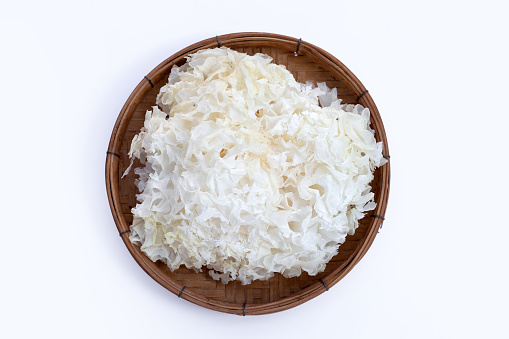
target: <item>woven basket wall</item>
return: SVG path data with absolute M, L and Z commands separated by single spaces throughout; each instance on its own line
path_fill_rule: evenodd
M 235 33 L 207 39 L 186 48 L 167 59 L 141 80 L 126 102 L 119 115 L 112 133 L 106 160 L 106 182 L 109 201 L 113 216 L 121 238 L 136 261 L 157 282 L 178 296 L 191 302 L 214 310 L 241 315 L 265 314 L 284 310 L 298 305 L 325 292 L 345 276 L 364 255 L 375 238 L 384 216 L 389 192 L 390 164 L 386 164 L 375 171 L 375 178 L 371 184 L 377 208 L 362 219 L 354 236 L 348 236 L 344 244 L 340 246 L 338 254 L 328 263 L 325 271 L 316 276 L 309 276 L 305 273 L 296 278 L 285 278 L 278 274 L 267 281 L 257 281 L 245 286 L 238 282 L 231 282 L 225 285 L 212 279 L 204 269 L 201 274 L 185 268 L 171 272 L 165 264 L 160 262 L 154 263 L 129 241 L 129 227 L 132 221 L 131 208 L 135 206 L 137 190 L 134 184 L 135 176 L 132 170 L 123 180 L 119 178 L 129 164 L 128 151 L 132 139 L 141 129 L 146 111 L 154 105 L 160 88 L 166 83 L 171 69 L 175 65 L 182 65 L 185 61 L 185 56 L 200 49 L 217 47 L 219 44 L 251 55 L 260 52 L 271 56 L 275 63 L 286 66 L 299 82 L 326 82 L 328 86 L 337 88 L 339 97 L 346 103 L 359 103 L 371 110 L 371 126 L 375 131 L 376 140 L 383 142 L 383 155 L 389 154 L 385 131 L 378 111 L 370 95 L 356 77 L 338 60 L 318 47 L 298 39 L 268 33 Z

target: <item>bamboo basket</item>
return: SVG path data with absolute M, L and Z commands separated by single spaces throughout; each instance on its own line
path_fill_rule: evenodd
M 371 96 L 354 74 L 332 55 L 307 42 L 286 36 L 264 33 L 235 33 L 210 38 L 194 44 L 174 54 L 159 65 L 142 79 L 127 100 L 120 113 L 113 129 L 106 157 L 106 183 L 109 202 L 115 223 L 121 238 L 136 261 L 153 279 L 177 296 L 196 304 L 213 310 L 240 315 L 256 315 L 277 312 L 297 306 L 325 292 L 350 272 L 370 247 L 383 221 L 389 194 L 390 162 L 378 168 L 371 184 L 377 207 L 362 219 L 354 235 L 347 237 L 345 243 L 339 247 L 339 252 L 327 265 L 325 271 L 315 276 L 309 276 L 304 272 L 300 277 L 286 278 L 279 274 L 266 281 L 256 281 L 244 286 L 239 282 L 230 282 L 225 285 L 211 278 L 205 269 L 201 274 L 182 267 L 172 273 L 163 262 L 153 262 L 141 252 L 140 248 L 129 241 L 129 229 L 132 219 L 131 208 L 136 205 L 137 188 L 134 184 L 135 176 L 133 171 L 121 180 L 121 175 L 130 162 L 127 154 L 133 137 L 143 125 L 145 112 L 153 106 L 160 88 L 166 83 L 171 69 L 175 65 L 183 65 L 186 56 L 201 49 L 224 46 L 249 54 L 262 53 L 270 55 L 275 63 L 286 66 L 299 82 L 326 82 L 329 87 L 335 87 L 344 103 L 359 103 L 371 110 L 371 126 L 375 131 L 376 141 L 383 141 L 383 155 L 389 159 L 388 144 L 380 115 Z

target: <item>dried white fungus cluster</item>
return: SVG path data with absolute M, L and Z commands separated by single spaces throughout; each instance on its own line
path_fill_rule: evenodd
M 313 276 L 324 270 L 327 262 L 335 255 L 348 234 L 353 234 L 365 212 L 376 207 L 370 189 L 374 169 L 384 163 L 381 143 L 377 143 L 369 126 L 369 110 L 359 105 L 342 105 L 335 90 L 330 90 L 323 84 L 299 84 L 285 67 L 271 63 L 271 57 L 261 54 L 251 56 L 222 47 L 197 52 L 188 57 L 184 66 L 172 68 L 168 84 L 162 87 L 152 111 L 148 111 L 141 132 L 133 139 L 129 156 L 140 160 L 144 166 L 136 169 L 139 203 L 132 210 L 134 217 L 130 238 L 152 261 L 163 260 L 172 270 L 184 265 L 199 271 L 205 266 L 212 277 L 225 283 L 235 279 L 247 284 L 255 279 L 266 280 L 278 272 L 287 277 L 299 276 L 303 270 Z

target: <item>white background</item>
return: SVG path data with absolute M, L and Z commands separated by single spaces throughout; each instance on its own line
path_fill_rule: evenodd
M 507 338 L 508 301 L 508 183 L 507 176 L 509 111 L 507 107 L 509 66 L 507 6 L 504 1 L 242 1 L 16 1 L 2 1 L 0 6 L 1 64 L 1 227 L 0 330 L 4 338 L 272 338 L 336 337 L 348 338 Z M 105 153 L 116 117 L 126 99 L 145 74 L 170 55 L 195 42 L 221 34 L 245 31 L 273 32 L 304 39 L 332 53 L 350 68 L 370 91 L 382 115 L 390 146 L 392 179 L 385 225 L 367 254 L 348 276 L 326 293 L 296 308 L 273 315 L 242 317 L 210 311 L 180 299 L 157 284 L 137 266 L 119 237 L 109 209 L 104 182 Z

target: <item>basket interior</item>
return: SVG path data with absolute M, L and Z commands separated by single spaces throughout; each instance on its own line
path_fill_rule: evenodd
M 368 214 L 360 222 L 355 234 L 347 237 L 345 243 L 339 247 L 339 252 L 327 265 L 325 271 L 315 276 L 310 276 L 304 272 L 300 277 L 286 278 L 279 274 L 266 281 L 255 281 L 248 285 L 243 286 L 240 282 L 230 282 L 226 285 L 218 281 L 213 280 L 205 268 L 201 273 L 197 273 L 193 270 L 182 267 L 172 272 L 163 262 L 151 263 L 162 279 L 175 281 L 179 286 L 186 286 L 186 292 L 198 294 L 208 299 L 237 304 L 262 304 L 277 301 L 295 294 L 312 285 L 318 283 L 320 279 L 345 266 L 362 244 L 367 236 L 367 231 L 372 221 Z M 228 46 L 232 49 L 252 55 L 260 52 L 271 56 L 275 63 L 286 66 L 299 82 L 311 81 L 315 83 L 324 81 L 328 86 L 337 88 L 339 98 L 342 98 L 344 103 L 357 103 L 357 96 L 349 86 L 347 82 L 327 70 L 327 66 L 311 56 L 300 55 L 295 57 L 293 51 L 275 47 L 246 47 Z M 159 77 L 160 81 L 154 82 L 154 86 L 139 102 L 123 136 L 120 152 L 119 175 L 127 168 L 130 162 L 127 155 L 132 139 L 140 130 L 143 125 L 146 111 L 155 105 L 156 97 L 160 88 L 167 82 L 169 71 Z M 130 209 L 136 205 L 136 194 L 139 193 L 134 183 L 136 176 L 133 170 L 119 182 L 119 189 L 122 212 L 127 222 L 131 225 L 133 217 Z M 378 201 L 381 180 L 380 171 L 375 171 L 375 177 L 371 185 L 375 196 L 375 201 Z M 379 142 L 379 135 L 374 134 Z M 141 166 L 136 161 L 134 166 Z M 136 245 L 136 250 L 140 251 Z

